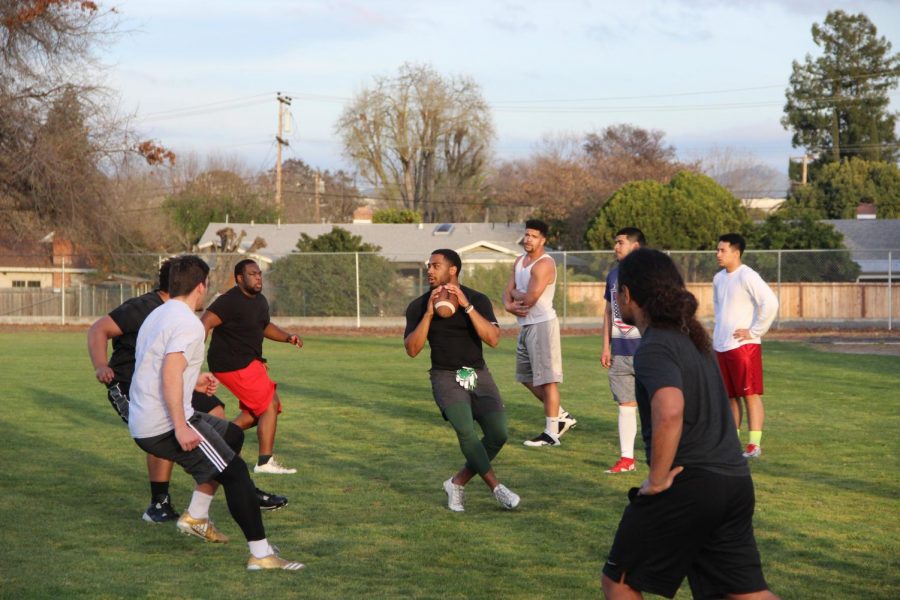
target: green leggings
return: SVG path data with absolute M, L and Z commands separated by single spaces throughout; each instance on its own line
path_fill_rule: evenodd
M 466 459 L 466 468 L 483 476 L 491 469 L 491 462 L 507 441 L 507 420 L 505 411 L 501 410 L 491 412 L 475 419 L 470 405 L 465 402 L 457 402 L 444 409 L 444 415 L 456 432 L 461 450 Z M 480 440 L 475 427 L 476 419 L 479 424 L 484 435 Z

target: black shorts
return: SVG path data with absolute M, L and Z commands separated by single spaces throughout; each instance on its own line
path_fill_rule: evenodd
M 696 468 L 687 468 L 675 478 L 673 486 L 664 492 L 650 496 L 639 496 L 635 487 L 629 493 L 630 503 L 625 510 L 603 571 L 605 575 L 618 582 L 623 579 L 632 588 L 670 598 L 676 594 L 685 576 L 689 581 L 694 599 L 720 598 L 728 594 L 744 594 L 768 589 L 763 574 L 752 526 L 755 498 L 751 476 L 727 476 Z
M 128 404 L 129 400 L 128 396 L 130 385 L 119 382 L 113 382 L 108 387 L 108 399 L 116 412 L 125 423 L 128 423 Z M 225 407 L 224 403 L 215 395 L 209 396 L 201 392 L 194 391 L 192 398 L 192 407 L 197 411 L 207 413 L 217 407 Z
M 135 438 L 136 444 L 147 453 L 175 462 L 194 478 L 197 483 L 202 483 L 213 479 L 222 472 L 240 451 L 243 440 L 243 433 L 239 427 L 230 422 L 205 413 L 195 412 L 187 422 L 202 438 L 200 445 L 192 450 L 185 452 L 177 441 L 174 430 L 150 438 Z
M 451 405 L 462 402 L 470 404 L 473 417 L 477 420 L 481 415 L 504 410 L 504 406 L 498 389 L 488 368 L 476 369 L 477 377 L 477 385 L 475 390 L 469 391 L 462 388 L 456 380 L 456 371 L 433 369 L 429 371 L 434 399 L 443 414 L 445 408 Z

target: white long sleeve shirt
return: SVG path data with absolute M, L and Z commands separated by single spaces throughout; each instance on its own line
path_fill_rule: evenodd
M 713 346 L 715 351 L 724 352 L 749 343 L 759 344 L 761 336 L 766 333 L 777 315 L 779 305 L 777 297 L 771 289 L 754 270 L 743 264 L 730 274 L 724 269 L 716 274 L 713 281 L 714 288 L 713 293 L 714 298 L 715 326 L 713 336 Z M 744 341 L 737 340 L 733 336 L 735 329 L 749 329 L 752 339 Z

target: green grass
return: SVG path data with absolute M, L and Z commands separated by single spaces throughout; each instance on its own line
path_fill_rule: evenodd
M 520 444 L 543 426 L 538 404 L 513 380 L 514 340 L 507 338 L 486 356 L 506 402 L 511 441 L 494 463 L 500 479 L 523 497 L 519 511 L 503 511 L 478 480 L 468 486 L 466 514 L 447 512 L 441 484 L 462 462 L 455 438 L 434 405 L 427 378 L 428 355 L 409 360 L 399 338 L 309 338 L 301 352 L 280 344 L 266 348 L 285 405 L 275 449 L 286 464 L 300 468 L 296 476 L 258 476 L 261 488 L 290 496 L 289 508 L 264 517 L 269 535 L 287 557 L 308 563 L 301 574 L 244 572 L 247 550 L 220 497 L 213 504 L 213 519 L 235 541 L 227 546 L 206 545 L 176 533 L 173 526 L 153 526 L 139 520 L 148 498 L 144 457 L 108 405 L 103 389 L 93 378 L 82 334 L 26 332 L 0 335 L 0 362 L 3 366 L 0 466 L 0 598 L 237 598 L 599 598 L 599 574 L 630 488 L 647 473 L 612 477 L 602 473 L 617 456 L 616 411 L 598 360 L 600 340 L 594 337 L 565 337 L 563 403 L 580 421 L 558 449 L 530 450 Z M 900 596 L 900 506 L 898 502 L 898 378 L 900 357 L 827 354 L 798 344 L 772 342 L 765 347 L 767 421 L 762 459 L 752 464 L 757 493 L 756 531 L 769 584 L 784 598 L 895 598 Z M 171 488 L 177 508 L 187 506 L 192 480 L 178 470 Z M 250 432 L 247 456 L 256 456 L 256 439 Z M 236 402 L 224 392 L 230 415 Z M 677 597 L 690 598 L 686 583 Z

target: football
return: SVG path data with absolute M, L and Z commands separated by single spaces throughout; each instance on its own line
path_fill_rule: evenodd
M 455 314 L 458 307 L 458 300 L 456 295 L 450 293 L 443 287 L 434 302 L 434 309 L 436 314 L 440 317 L 447 318 Z

